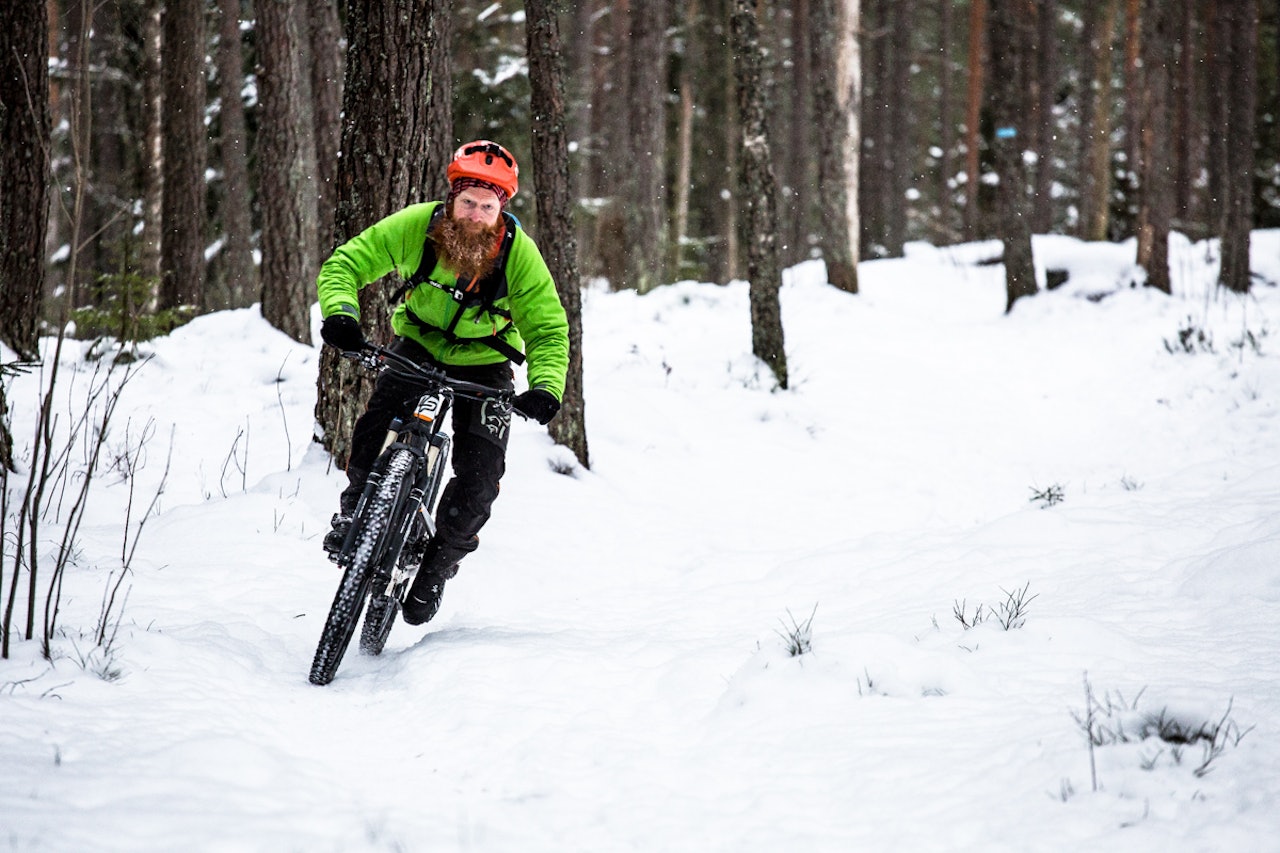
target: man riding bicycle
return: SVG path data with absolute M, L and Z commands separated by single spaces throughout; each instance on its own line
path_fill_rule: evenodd
M 511 400 L 515 409 L 545 425 L 557 414 L 563 394 L 569 355 L 568 323 L 553 280 L 536 244 L 505 207 L 518 190 L 518 164 L 505 148 L 485 139 L 460 146 L 446 171 L 450 186 L 446 200 L 415 204 L 384 218 L 337 248 L 322 266 L 317 280 L 324 342 L 344 351 L 360 350 L 366 343 L 359 323 L 358 290 L 394 271 L 405 280 L 406 298 L 394 309 L 391 324 L 396 337 L 389 348 L 415 361 L 434 366 L 452 377 L 501 389 L 513 389 L 513 363 L 527 362 L 528 390 Z M 420 570 L 402 605 L 403 621 L 413 625 L 424 624 L 437 613 L 445 582 L 456 574 L 460 560 L 478 547 L 478 533 L 489 518 L 504 470 L 511 415 L 492 402 L 458 398 L 453 407 L 453 477 L 443 491 L 436 516 L 437 533 L 428 546 Z M 347 482 L 323 546 L 332 556 L 340 551 L 364 485 L 393 418 L 406 415 L 421 391 L 412 384 L 387 373 L 380 374 L 366 409 L 354 426 Z

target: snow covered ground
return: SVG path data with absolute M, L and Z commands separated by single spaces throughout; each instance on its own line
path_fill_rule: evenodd
M 1255 234 L 1253 270 L 1265 279 L 1246 300 L 1213 291 L 1213 256 L 1204 244 L 1174 243 L 1175 296 L 1125 287 L 1134 248 L 1038 237 L 1037 263 L 1071 271 L 1067 285 L 1005 309 L 1001 267 L 974 263 L 991 248 L 912 246 L 906 258 L 863 264 L 858 297 L 828 288 L 819 263 L 789 270 L 782 298 L 792 388 L 780 392 L 751 355 L 746 285 L 678 283 L 645 296 L 591 289 L 583 297 L 590 470 L 582 470 L 536 426 L 517 422 L 503 491 L 479 551 L 448 586 L 440 616 L 422 629 L 398 625 L 380 658 L 350 652 L 331 686 L 311 687 L 306 673 L 339 576 L 318 546 L 343 480 L 311 438 L 318 349 L 293 344 L 249 310 L 211 314 L 148 346 L 155 356 L 125 386 L 64 592 L 53 661 L 20 640 L 0 668 L 0 848 L 22 851 L 1145 851 L 1280 851 L 1280 291 L 1280 231 Z M 163 480 L 164 496 L 138 538 L 119 626 L 109 649 L 95 648 L 93 631 L 143 509 Z M 40 376 L 31 373 L 8 386 L 19 452 L 29 452 Z M 141 446 L 127 538 L 125 460 Z M 808 623 L 812 651 L 791 657 L 786 636 Z M 69 412 L 90 384 L 83 371 L 57 404 Z M 69 342 L 62 368 L 89 370 Z M 6 544 L 3 581 L 7 597 L 13 549 Z

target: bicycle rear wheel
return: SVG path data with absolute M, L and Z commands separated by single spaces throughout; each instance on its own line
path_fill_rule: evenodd
M 314 657 L 309 677 L 311 684 L 325 685 L 331 682 L 352 638 L 377 568 L 387 556 L 390 537 L 387 533 L 407 474 L 412 468 L 412 455 L 403 450 L 393 454 L 379 483 L 353 524 L 356 528 L 350 550 L 342 555 L 339 562 L 347 566 L 331 607 Z

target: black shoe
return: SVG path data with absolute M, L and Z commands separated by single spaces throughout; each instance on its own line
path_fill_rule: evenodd
M 336 560 L 340 553 L 352 522 L 352 515 L 334 514 L 331 519 L 331 529 L 325 536 L 322 543 L 324 550 L 329 554 L 330 558 Z
M 415 580 L 402 606 L 402 617 L 405 623 L 414 626 L 425 624 L 435 616 L 441 603 L 445 579 L 437 577 L 420 577 Z

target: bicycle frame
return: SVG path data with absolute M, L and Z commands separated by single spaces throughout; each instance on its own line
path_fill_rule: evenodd
M 419 399 L 410 418 L 393 420 L 382 448 L 356 510 L 358 515 L 381 481 L 387 459 L 398 449 L 407 449 L 418 461 L 406 504 L 400 514 L 399 534 L 395 539 L 405 547 L 418 546 L 436 535 L 434 510 L 441 491 L 451 448 L 451 436 L 443 430 L 443 422 L 453 403 L 453 390 L 446 385 L 426 391 Z M 378 567 L 382 571 L 391 563 L 390 575 L 380 573 L 374 576 L 375 590 L 389 597 L 401 598 L 400 592 L 408 588 L 416 571 L 416 561 L 409 561 L 409 566 L 397 553 Z M 425 536 L 411 536 L 414 519 L 419 519 L 427 531 Z M 343 554 L 349 554 L 351 541 L 344 544 Z M 347 535 L 353 537 L 354 530 Z

